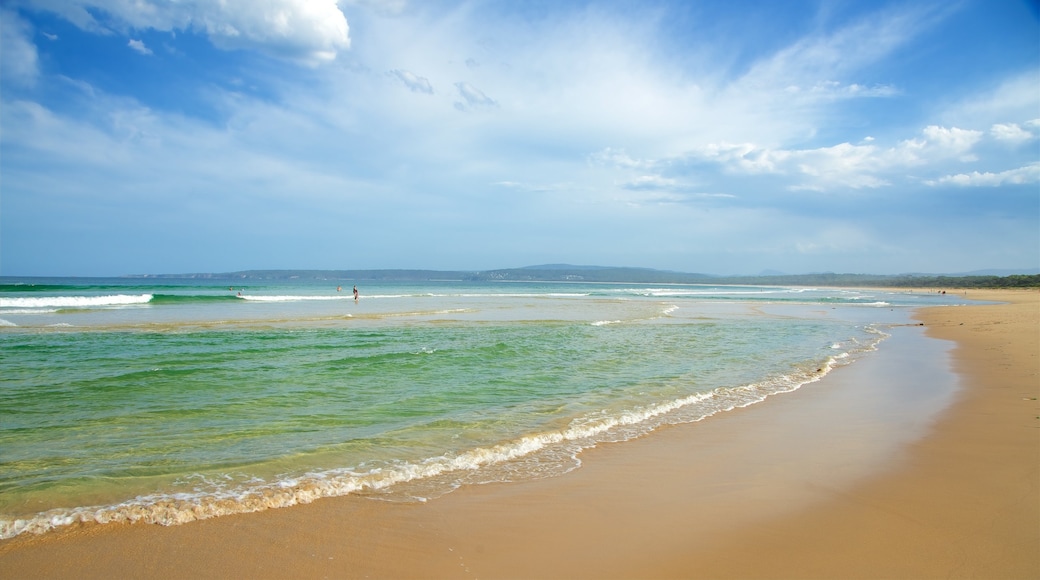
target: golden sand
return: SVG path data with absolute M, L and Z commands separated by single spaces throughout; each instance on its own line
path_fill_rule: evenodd
M 929 336 L 955 341 L 954 362 L 964 386 L 957 400 L 928 436 L 909 446 L 906 466 L 843 491 L 832 500 L 800 513 L 747 530 L 726 547 L 711 551 L 690 568 L 690 576 L 725 578 L 1040 578 L 1040 377 L 1040 295 L 1035 291 L 968 291 L 969 298 L 1008 302 L 1000 305 L 926 308 L 915 316 L 926 325 Z M 739 558 L 747 544 L 757 546 L 755 559 Z
M 793 393 L 698 423 L 667 428 L 637 440 L 596 448 L 582 454 L 583 467 L 564 476 L 539 481 L 469 487 L 424 504 L 389 503 L 353 497 L 320 500 L 309 505 L 169 527 L 142 525 L 94 526 L 0 542 L 0 577 L 332 578 L 1040 578 L 1040 363 L 1040 292 L 971 292 L 968 297 L 1007 302 L 999 305 L 927 308 L 916 313 L 930 337 L 956 342 L 952 352 L 960 386 L 943 412 L 920 424 L 893 419 L 894 408 L 876 405 L 871 385 L 929 390 L 928 381 L 958 382 L 942 360 L 913 364 L 920 353 L 934 358 L 935 341 L 913 340 L 914 328 L 897 329 L 880 352 Z M 936 397 L 953 390 L 941 384 Z

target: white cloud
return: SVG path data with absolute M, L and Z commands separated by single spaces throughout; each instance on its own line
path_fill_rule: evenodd
M 922 136 L 901 141 L 894 147 L 882 152 L 884 165 L 894 169 L 931 164 L 941 160 L 956 159 L 963 162 L 973 161 L 977 159 L 971 151 L 984 135 L 982 131 L 963 129 L 955 127 L 949 128 L 933 125 L 929 125 L 922 130 Z
M 1014 123 L 1009 123 L 1005 124 L 994 124 L 990 131 L 991 135 L 997 140 L 1009 143 L 1013 145 L 1017 145 L 1033 139 L 1035 136 L 1032 132 L 1024 130 L 1018 125 Z
M 997 187 L 1005 185 L 1019 185 L 1040 182 L 1040 161 L 1020 168 L 1003 171 L 998 173 L 986 172 L 981 173 L 977 171 L 945 176 L 937 180 L 930 180 L 925 183 L 931 186 L 946 185 L 953 185 L 965 187 Z
M 434 90 L 431 84 L 427 78 L 418 76 L 408 71 L 396 69 L 388 71 L 389 74 L 397 78 L 408 87 L 411 91 L 429 94 L 433 94 Z
M 147 47 L 143 41 L 135 39 L 129 39 L 128 45 L 130 48 L 143 55 L 152 55 L 153 51 Z
M 179 2 L 162 2 L 151 0 L 38 0 L 31 7 L 55 12 L 84 30 L 100 33 L 128 33 L 133 30 L 175 31 L 192 29 L 204 32 L 216 46 L 225 49 L 257 49 L 272 55 L 313 65 L 335 59 L 338 52 L 350 48 L 349 27 L 346 19 L 334 0 L 187 0 Z
M 200 2 L 191 17 L 193 25 L 203 27 L 218 46 L 235 49 L 256 47 L 313 64 L 335 59 L 338 51 L 350 48 L 348 21 L 333 0 L 225 0 L 214 4 Z
M 7 10 L 0 10 L 0 69 L 5 82 L 11 82 L 25 86 L 30 86 L 34 84 L 39 73 L 38 64 L 38 54 L 35 46 L 31 40 L 32 28 L 15 13 Z
M 864 139 L 862 144 L 856 145 L 846 142 L 830 146 L 808 149 L 765 148 L 749 143 L 737 144 L 723 143 L 706 145 L 689 152 L 684 158 L 697 162 L 717 163 L 730 173 L 754 175 L 759 174 L 791 175 L 801 180 L 788 188 L 795 190 L 824 190 L 832 187 L 875 188 L 889 185 L 910 167 L 930 166 L 952 159 L 962 162 L 977 160 L 971 151 L 985 134 L 980 131 L 929 125 L 922 130 L 922 137 L 903 140 L 894 146 L 886 148 L 875 145 L 873 138 Z M 674 163 L 679 159 L 673 159 L 666 163 Z
M 786 164 L 791 157 L 791 151 L 761 148 L 751 143 L 733 144 L 724 142 L 717 144 L 710 144 L 696 149 L 688 154 L 691 159 L 712 162 L 722 165 L 725 169 L 731 172 L 752 174 L 767 173 L 787 173 Z
M 960 157 L 964 160 L 975 160 L 968 153 L 980 139 L 983 135 L 982 131 L 961 129 L 956 127 L 948 128 L 931 125 L 923 130 L 929 148 L 933 149 L 936 154 L 954 157 Z
M 808 176 L 808 180 L 793 187 L 800 189 L 821 189 L 834 186 L 842 186 L 856 189 L 881 187 L 890 183 L 878 175 L 880 167 L 884 162 L 877 156 L 877 149 L 872 146 L 859 146 L 846 143 L 842 143 L 834 146 L 816 149 L 790 152 L 786 159 L 788 163 L 794 165 L 801 176 Z

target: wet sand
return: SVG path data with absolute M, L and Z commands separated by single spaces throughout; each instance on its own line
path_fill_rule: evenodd
M 387 503 L 354 496 L 321 500 L 308 505 L 167 527 L 148 525 L 91 526 L 0 543 L 0 577 L 473 578 L 928 578 L 933 577 L 1040 578 L 1040 363 L 1040 292 L 971 293 L 968 297 L 1003 300 L 1009 304 L 921 309 L 916 315 L 926 326 L 895 327 L 878 352 L 795 392 L 694 424 L 671 427 L 635 441 L 600 446 L 582 454 L 583 467 L 565 476 L 538 481 L 469 487 L 424 504 Z

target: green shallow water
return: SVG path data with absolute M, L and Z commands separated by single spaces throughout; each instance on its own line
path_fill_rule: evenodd
M 242 300 L 223 287 L 175 287 L 181 298 L 105 305 L 106 296 L 164 295 L 142 287 L 56 285 L 46 291 L 7 292 L 1 297 L 37 300 L 0 303 L 0 537 L 48 529 L 76 520 L 177 522 L 294 504 L 343 493 L 380 493 L 399 499 L 434 497 L 464 483 L 550 476 L 575 468 L 580 450 L 599 441 L 633 438 L 662 424 L 694 420 L 795 388 L 869 351 L 881 336 L 872 325 L 898 322 L 918 299 L 821 291 L 679 288 L 561 285 L 475 285 L 443 284 L 366 287 L 358 304 L 327 288 L 302 284 L 251 288 Z

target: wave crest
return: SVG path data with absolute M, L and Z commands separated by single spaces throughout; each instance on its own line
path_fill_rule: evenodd
M 92 296 L 69 296 L 0 298 L 0 308 L 83 308 L 140 304 L 145 304 L 152 300 L 153 294 L 126 295 L 120 294 L 118 295 Z

